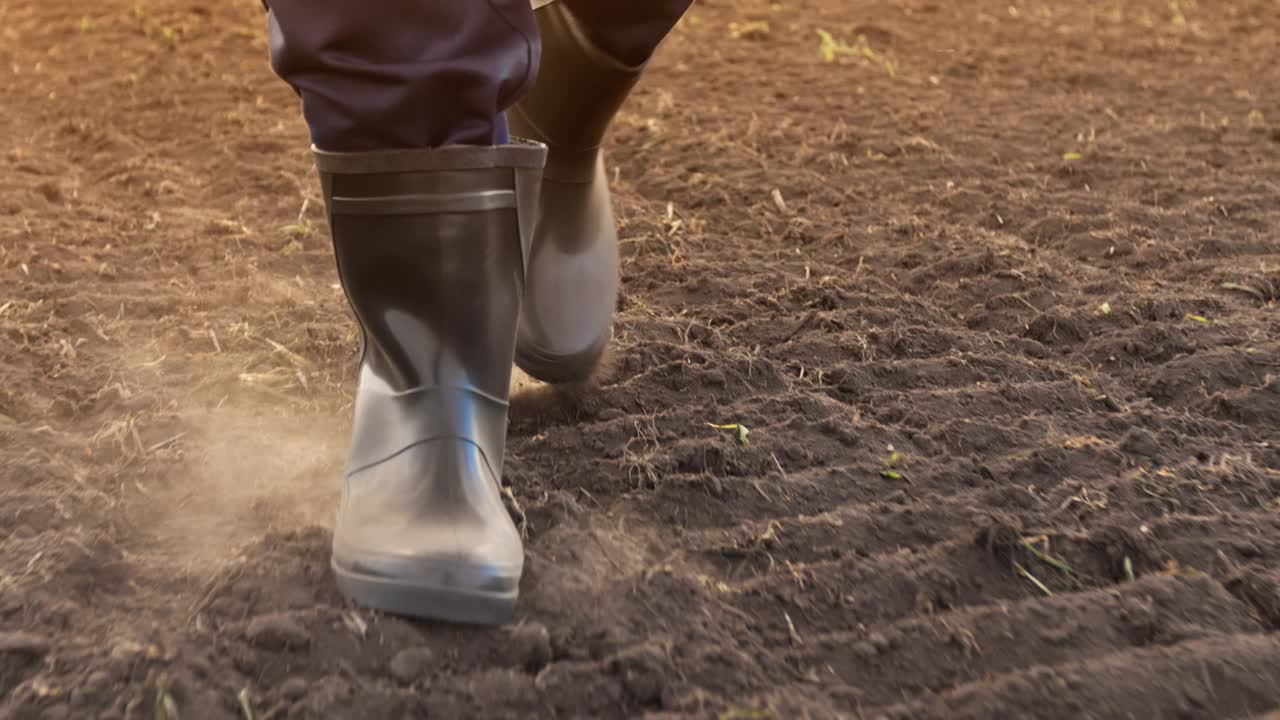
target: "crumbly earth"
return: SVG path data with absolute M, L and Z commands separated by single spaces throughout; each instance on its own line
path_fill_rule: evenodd
M 481 630 L 391 618 L 344 604 L 328 571 L 329 532 L 344 456 L 358 340 L 339 289 L 297 99 L 269 72 L 260 3 L 190 0 L 0 1 L 4 103 L 0 134 L 0 716 L 16 718 L 710 717 L 723 718 L 1245 718 L 1280 707 L 1280 138 L 1280 7 L 1272 0 L 1073 2 L 1038 0 L 703 0 L 675 32 L 618 121 L 609 149 L 621 226 L 624 282 L 611 361 L 592 390 L 524 387 L 514 401 L 506 476 L 529 553 L 517 624 Z

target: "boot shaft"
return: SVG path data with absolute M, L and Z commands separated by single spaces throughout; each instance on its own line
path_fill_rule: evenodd
M 329 216 L 340 280 L 362 330 L 364 367 L 393 393 L 405 393 L 428 387 L 467 387 L 506 400 L 515 321 L 518 316 L 533 220 L 532 206 L 537 194 L 546 149 L 533 143 L 497 147 L 471 147 L 345 154 L 315 151 Z
M 565 2 L 555 2 L 535 12 L 542 41 L 542 52 L 539 76 L 532 89 L 507 115 L 512 132 L 547 144 L 551 149 L 546 172 L 546 178 L 569 182 L 588 182 L 594 173 L 597 154 L 613 118 L 640 77 L 644 66 L 625 63 L 598 47 Z
M 316 151 L 340 280 L 362 332 L 362 357 L 348 474 L 373 467 L 412 446 L 443 438 L 455 438 L 478 446 L 495 477 L 500 475 L 504 451 L 508 393 L 536 199 L 546 148 L 533 142 L 505 146 L 346 153 Z

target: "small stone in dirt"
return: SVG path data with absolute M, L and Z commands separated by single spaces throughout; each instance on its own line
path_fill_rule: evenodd
M 1160 446 L 1154 435 L 1148 431 L 1138 428 L 1134 428 L 1127 433 L 1121 441 L 1120 448 L 1123 452 L 1151 459 L 1155 459 L 1160 453 Z
M 539 623 L 529 623 L 517 627 L 511 630 L 511 655 L 514 662 L 528 671 L 536 673 L 544 667 L 551 661 L 552 653 L 549 633 L 546 627 Z
M 36 189 L 49 203 L 58 203 L 62 202 L 64 198 L 64 194 L 61 188 L 54 182 L 51 181 L 39 184 Z
M 878 632 L 873 632 L 868 636 L 868 640 L 873 647 L 879 652 L 885 652 L 890 648 L 891 644 L 887 637 L 883 634 Z
M 49 643 L 45 638 L 29 633 L 19 631 L 17 632 L 6 632 L 0 633 L 0 654 L 19 654 L 33 656 L 43 656 L 49 649 Z
M 842 705 L 849 706 L 854 706 L 865 705 L 865 692 L 857 688 L 846 686 L 835 686 L 825 691 L 835 701 Z
M 110 652 L 110 658 L 117 660 L 132 660 L 140 656 L 147 655 L 149 648 L 137 642 L 129 640 L 122 640 L 114 644 Z
M 302 648 L 309 644 L 310 638 L 305 628 L 291 616 L 282 612 L 258 617 L 251 621 L 246 629 L 245 638 L 256 647 L 269 650 L 282 650 Z
M 0 594 L 0 616 L 6 616 L 15 613 L 23 608 L 24 604 L 24 599 L 19 595 L 15 593 L 8 593 L 4 594 Z
M 866 641 L 858 641 L 851 646 L 855 654 L 865 659 L 874 659 L 879 653 L 875 646 L 871 643 Z
M 722 497 L 724 493 L 724 488 L 723 481 L 718 477 L 714 475 L 710 475 L 707 480 L 709 487 L 708 489 L 711 494 L 716 497 Z
M 404 650 L 395 655 L 389 663 L 389 671 L 392 677 L 403 684 L 411 684 L 424 676 L 434 659 L 434 653 L 429 647 L 417 647 Z
M 110 673 L 102 670 L 96 670 L 89 674 L 84 683 L 84 687 L 89 690 L 94 691 L 105 689 L 109 687 L 112 683 L 112 677 Z
M 296 701 L 305 695 L 308 688 L 308 684 L 306 680 L 300 677 L 295 676 L 287 679 L 280 685 L 278 691 L 281 698 L 291 701 Z

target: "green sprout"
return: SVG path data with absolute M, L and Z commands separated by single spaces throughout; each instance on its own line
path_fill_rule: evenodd
M 901 480 L 905 478 L 901 473 L 891 469 L 896 465 L 902 461 L 902 455 L 890 446 L 890 454 L 883 463 L 882 467 L 879 472 L 882 477 L 892 480 Z
M 820 40 L 819 52 L 824 61 L 830 63 L 836 61 L 838 57 L 856 57 L 861 56 L 883 67 L 886 71 L 890 78 L 896 78 L 896 68 L 893 62 L 872 49 L 864 34 L 859 35 L 852 46 L 834 38 L 829 32 L 821 29 L 816 30 Z
M 749 445 L 748 435 L 750 431 L 746 426 L 740 423 L 730 424 L 720 424 L 706 423 L 709 427 L 722 430 L 735 431 L 738 442 L 743 445 Z

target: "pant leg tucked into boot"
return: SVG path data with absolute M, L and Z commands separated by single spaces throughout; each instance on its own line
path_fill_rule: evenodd
M 511 617 L 523 566 L 522 544 L 502 501 L 500 487 L 507 417 L 507 396 L 538 179 L 547 149 L 537 144 L 509 145 L 502 113 L 532 85 L 539 55 L 537 30 L 528 1 L 270 0 L 269 26 L 273 69 L 298 92 L 315 145 L 341 280 L 362 329 L 364 343 L 351 452 L 334 534 L 332 565 L 340 591 L 358 603 L 395 613 L 469 622 L 498 623 Z

